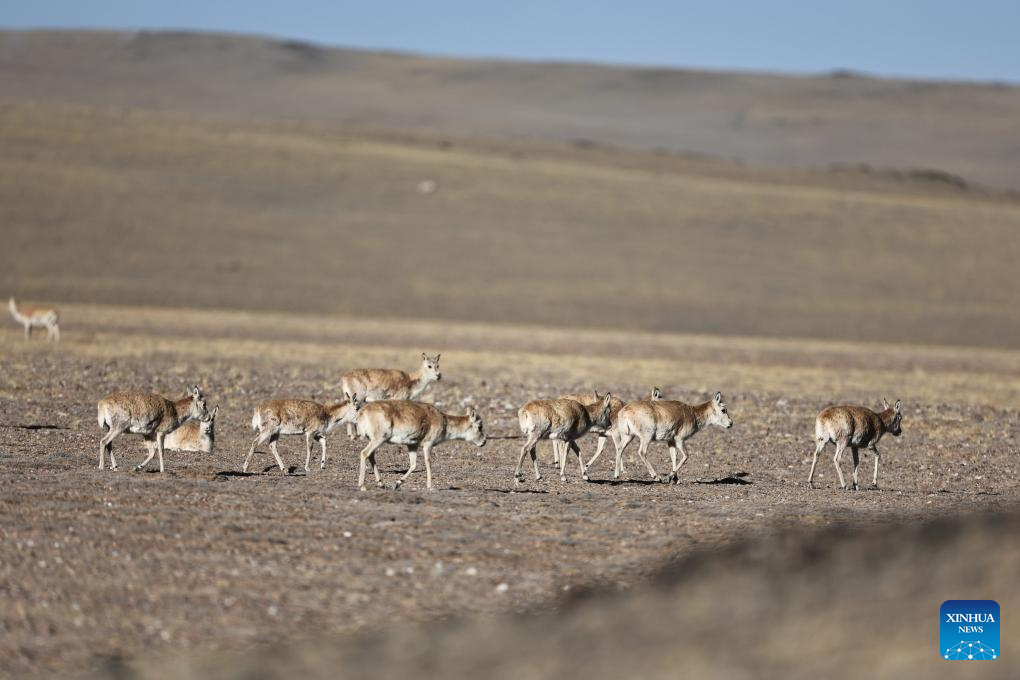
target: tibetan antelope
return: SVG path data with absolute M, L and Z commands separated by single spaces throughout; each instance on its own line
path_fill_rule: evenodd
M 612 396 L 610 406 L 610 428 L 602 428 L 597 425 L 593 424 L 589 431 L 597 435 L 597 453 L 593 460 L 598 456 L 605 444 L 606 437 L 620 409 L 624 404 L 623 400 Z M 561 394 L 557 399 L 569 399 L 575 401 L 586 407 L 600 403 L 603 399 L 595 389 L 591 392 Z M 553 448 L 553 462 L 555 466 L 559 466 L 561 456 L 566 452 L 566 446 L 555 440 L 551 440 Z M 590 461 L 585 467 L 590 467 Z
M 32 328 L 46 328 L 48 340 L 59 342 L 60 337 L 59 324 L 59 316 L 57 310 L 51 307 L 33 306 L 23 306 L 19 308 L 14 297 L 9 298 L 9 309 L 14 320 L 23 325 L 26 340 L 31 339 Z
M 408 446 L 409 466 L 405 474 L 395 482 L 394 488 L 398 489 L 416 469 L 418 448 L 422 450 L 426 472 L 426 489 L 432 491 L 431 449 L 442 442 L 453 440 L 463 440 L 482 448 L 486 442 L 482 420 L 473 408 L 464 416 L 444 414 L 431 405 L 418 402 L 402 400 L 383 400 L 366 404 L 357 415 L 358 429 L 362 436 L 369 439 L 369 443 L 361 452 L 358 485 L 359 490 L 365 491 L 366 464 L 370 461 L 378 488 L 383 487 L 374 452 L 386 443 Z
M 418 369 L 410 373 L 395 369 L 354 369 L 344 374 L 341 379 L 341 391 L 347 399 L 356 398 L 363 402 L 386 400 L 415 400 L 432 383 L 441 380 L 441 374 L 439 366 L 440 356 L 430 357 L 422 352 L 422 360 Z M 355 439 L 356 423 L 347 423 L 348 438 Z
M 326 462 L 326 435 L 339 424 L 353 422 L 363 402 L 353 400 L 345 400 L 334 405 L 327 406 L 311 400 L 293 399 L 277 399 L 259 403 L 254 410 L 251 426 L 257 433 L 243 464 L 242 471 L 246 472 L 257 446 L 268 442 L 273 456 L 282 472 L 286 469 L 276 446 L 280 435 L 305 435 L 306 449 L 305 471 L 309 470 L 311 455 L 311 442 L 314 438 L 321 446 L 321 458 L 320 469 L 324 469 Z
M 519 427 L 527 439 L 521 450 L 514 477 L 519 485 L 522 481 L 522 468 L 525 457 L 530 452 L 536 481 L 541 479 L 536 456 L 537 442 L 542 439 L 552 439 L 555 453 L 557 440 L 562 442 L 560 458 L 560 481 L 566 481 L 565 471 L 567 447 L 577 455 L 582 479 L 588 481 L 587 470 L 576 441 L 590 430 L 605 431 L 610 427 L 610 416 L 613 397 L 608 393 L 596 403 L 586 406 L 573 399 L 556 399 L 534 400 L 521 407 L 518 412 Z
M 652 441 L 663 441 L 667 443 L 671 457 L 672 471 L 667 481 L 675 481 L 679 485 L 679 470 L 689 457 L 684 448 L 684 441 L 711 424 L 728 430 L 733 424 L 720 392 L 716 392 L 713 399 L 694 406 L 678 401 L 663 400 L 653 401 L 638 401 L 629 403 L 622 408 L 618 416 L 616 427 L 620 443 L 617 451 L 616 470 L 618 474 L 622 464 L 623 452 L 635 437 L 639 440 L 638 457 L 646 466 L 653 480 L 659 480 L 658 475 L 645 456 Z M 682 456 L 678 464 L 677 449 Z
M 875 459 L 873 485 L 878 488 L 877 480 L 880 455 L 876 445 L 886 432 L 898 438 L 901 434 L 901 403 L 898 399 L 892 407 L 883 399 L 884 410 L 878 413 L 864 407 L 854 406 L 834 406 L 823 409 L 816 418 L 815 431 L 816 446 L 808 479 L 809 486 L 813 486 L 813 478 L 819 454 L 829 442 L 834 443 L 836 451 L 833 459 L 840 483 L 840 488 L 845 489 L 846 485 L 840 466 L 840 458 L 844 449 L 849 446 L 851 450 L 853 461 L 853 489 L 858 490 L 859 449 L 866 448 L 871 450 Z
M 104 454 L 109 452 L 111 469 L 117 468 L 111 444 L 115 438 L 125 432 L 143 435 L 148 451 L 148 457 L 134 469 L 142 470 L 158 452 L 160 473 L 164 472 L 164 462 L 163 457 L 165 437 L 188 420 L 208 418 L 208 413 L 205 399 L 198 386 L 193 386 L 186 397 L 176 400 L 169 400 L 157 394 L 137 392 L 120 392 L 109 395 L 98 402 L 98 421 L 100 428 L 108 429 L 100 442 L 99 469 L 104 469 Z
M 619 440 L 616 427 L 619 412 L 625 403 L 614 397 L 610 417 L 611 421 L 610 428 L 606 431 L 598 432 L 597 449 L 593 457 L 585 464 L 589 470 L 601 455 L 604 449 L 607 437 L 612 438 L 615 447 L 619 450 Z M 653 387 L 650 393 L 649 400 L 658 401 L 662 399 L 660 387 Z M 574 398 L 584 405 L 593 398 L 590 394 L 585 401 L 577 398 L 585 395 L 566 395 L 560 398 Z M 623 473 L 622 460 L 619 469 L 615 473 L 616 478 Z M 593 397 L 598 398 L 596 390 Z M 592 432 L 598 431 L 593 427 Z
M 218 405 L 209 414 L 207 418 L 195 420 L 189 420 L 176 429 L 167 434 L 164 440 L 164 449 L 174 451 L 186 451 L 206 453 L 211 453 L 213 449 L 215 436 L 214 425 L 218 410 Z

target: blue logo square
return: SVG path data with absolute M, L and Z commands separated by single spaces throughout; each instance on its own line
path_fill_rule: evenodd
M 995 600 L 946 600 L 940 608 L 940 655 L 947 660 L 994 660 L 1000 657 L 1000 606 Z

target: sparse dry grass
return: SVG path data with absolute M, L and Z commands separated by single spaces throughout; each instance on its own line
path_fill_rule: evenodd
M 454 143 L 449 149 L 426 138 L 362 134 L 321 125 L 218 123 L 168 115 L 12 103 L 0 108 L 0 212 L 6 246 L 0 254 L 0 287 L 26 297 L 82 302 L 257 309 L 711 333 L 944 343 L 1011 347 L 1020 343 L 1020 278 L 1013 275 L 1020 250 L 1020 204 L 1010 200 L 908 186 L 836 176 L 750 171 L 704 162 L 664 164 L 659 156 L 536 145 Z M 424 197 L 414 189 L 422 177 L 438 180 L 439 192 Z
M 122 357 L 178 356 L 192 361 L 271 362 L 299 366 L 336 367 L 338 377 L 345 365 L 411 365 L 420 351 L 445 351 L 444 368 L 483 379 L 518 382 L 527 377 L 560 392 L 562 384 L 599 387 L 659 384 L 704 393 L 718 389 L 822 400 L 837 398 L 873 401 L 882 396 L 935 403 L 946 402 L 1013 408 L 1020 405 L 1020 352 L 1006 350 L 888 345 L 867 343 L 685 335 L 411 320 L 331 317 L 218 310 L 213 311 L 65 304 L 62 315 L 67 328 L 61 348 L 106 361 Z M 45 352 L 49 348 L 21 343 L 17 328 L 12 325 L 5 332 L 8 353 Z

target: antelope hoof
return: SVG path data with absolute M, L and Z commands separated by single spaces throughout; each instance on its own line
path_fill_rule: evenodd
M 561 478 L 561 482 L 566 482 L 567 480 L 566 476 L 565 475 L 561 475 L 560 480 Z
M 325 462 L 322 462 L 320 465 L 320 470 L 324 470 L 326 466 Z
M 401 483 L 402 482 L 398 481 L 394 483 L 393 488 L 394 491 L 400 490 L 401 486 Z
M 136 465 L 134 468 L 135 471 L 139 471 L 143 470 L 143 465 Z
M 382 481 L 380 481 L 376 483 L 376 487 L 382 489 L 380 488 L 384 488 L 384 485 Z
M 587 482 L 588 481 L 590 481 L 588 476 L 586 472 L 585 474 L 582 474 L 582 479 Z

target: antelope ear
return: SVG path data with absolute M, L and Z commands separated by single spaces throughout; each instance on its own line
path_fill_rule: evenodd
M 722 397 L 723 399 L 721 392 L 717 391 L 714 396 L 714 400 L 716 404 L 720 404 L 722 401 Z
M 438 352 L 434 360 L 436 364 L 437 363 L 440 361 L 441 354 L 439 353 Z
M 429 359 L 427 355 L 423 352 L 421 356 L 423 361 L 428 361 Z
M 655 386 L 654 386 L 652 390 L 651 395 L 653 400 L 658 399 L 661 397 L 661 392 L 659 387 Z
M 889 409 L 890 407 L 889 403 L 886 398 L 882 397 L 882 402 L 884 409 Z
M 900 413 L 901 411 L 901 401 L 897 400 L 894 405 L 894 409 L 895 413 Z
M 607 392 L 604 396 L 603 399 L 603 403 L 605 407 L 606 407 L 610 406 L 611 402 L 611 393 Z
M 213 420 L 216 418 L 218 411 L 218 405 L 212 410 L 210 419 Z
M 198 386 L 194 385 L 190 388 L 191 396 L 194 398 L 201 398 L 202 394 Z
M 601 397 L 599 395 L 597 389 L 593 389 L 593 392 L 595 400 L 597 401 L 603 397 Z

